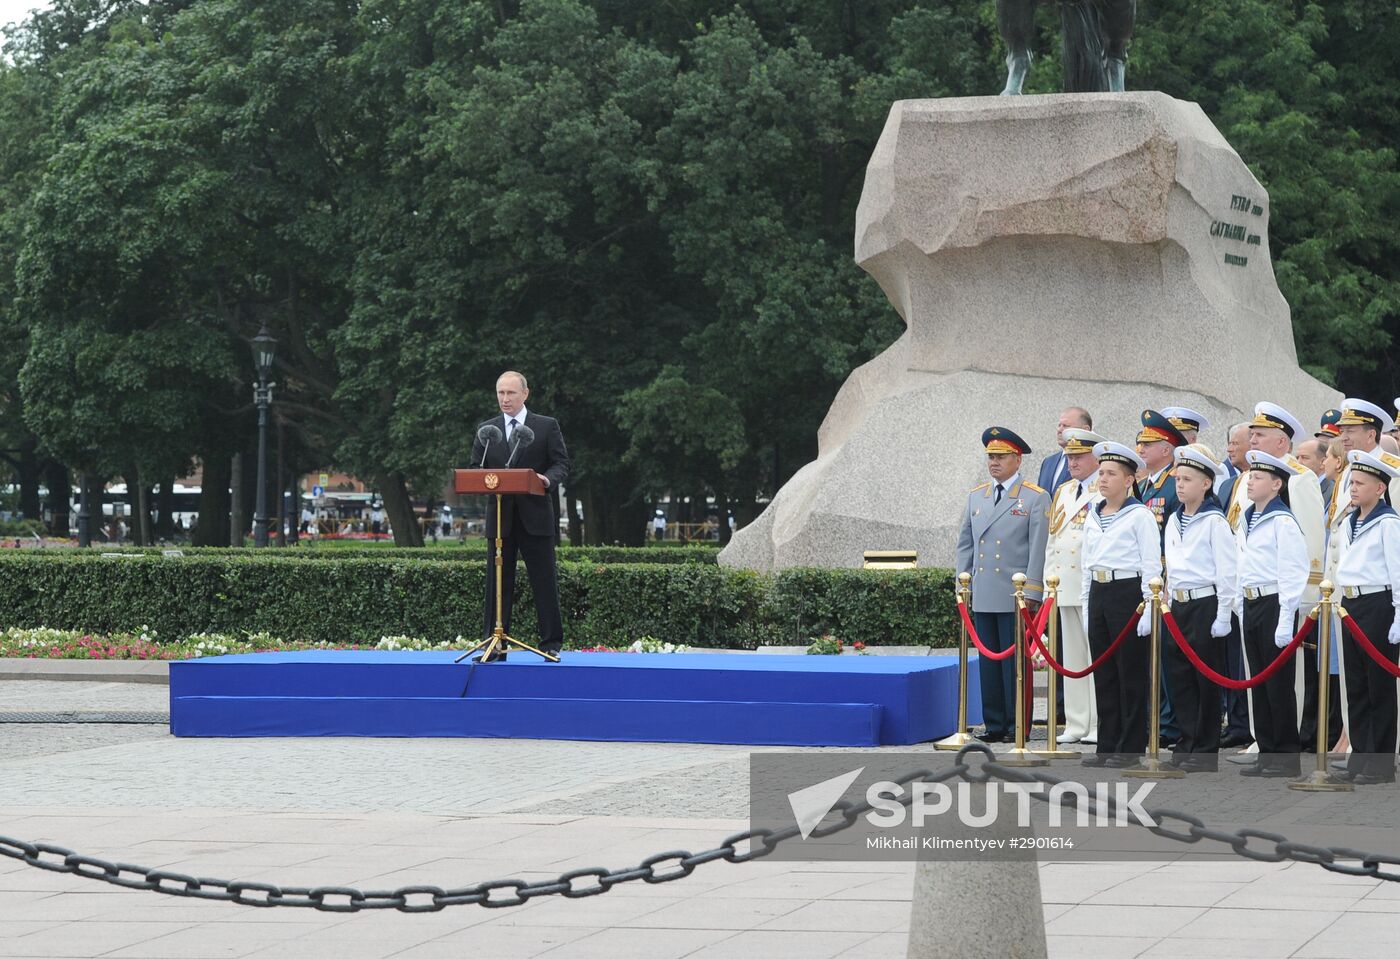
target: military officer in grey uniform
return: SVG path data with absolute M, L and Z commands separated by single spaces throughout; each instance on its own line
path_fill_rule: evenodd
M 1025 573 L 1027 603 L 1034 609 L 1040 605 L 1049 516 L 1049 496 L 1043 488 L 1021 478 L 1022 457 L 1032 450 L 1017 434 L 1003 427 L 990 427 L 982 435 L 990 480 L 969 492 L 957 549 L 957 571 L 971 573 L 971 612 L 977 634 L 985 646 L 997 652 L 1010 648 L 1014 642 L 1015 605 L 1012 575 Z M 996 663 L 981 657 L 978 665 L 985 732 L 980 738 L 987 742 L 1003 742 L 1014 738 L 1015 692 L 1014 656 Z

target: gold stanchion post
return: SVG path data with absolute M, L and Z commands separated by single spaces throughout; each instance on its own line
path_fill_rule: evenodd
M 1026 736 L 1030 719 L 1030 705 L 1025 694 L 1026 660 L 1023 616 L 1026 609 L 1024 590 L 1027 577 L 1020 572 L 1012 576 L 1015 589 L 1014 637 L 1015 647 L 1015 745 L 1005 754 L 995 757 L 999 763 L 1009 766 L 1034 766 L 1049 765 L 1050 760 L 1026 747 Z
M 1150 604 L 1151 625 L 1150 642 L 1150 705 L 1148 754 L 1139 765 L 1120 770 L 1124 777 L 1159 779 L 1184 778 L 1186 774 L 1184 770 L 1162 762 L 1160 754 L 1161 616 L 1164 608 L 1161 597 L 1164 584 L 1160 577 L 1154 577 L 1148 582 L 1152 596 Z
M 1318 675 L 1316 764 L 1314 770 L 1297 780 L 1287 783 L 1288 788 L 1301 791 L 1337 792 L 1354 790 L 1353 784 L 1338 779 L 1329 772 L 1328 761 L 1330 741 L 1328 720 L 1330 684 L 1329 680 L 1333 614 L 1336 604 L 1331 598 L 1335 587 L 1331 581 L 1325 580 L 1320 585 L 1322 597 L 1319 609 L 1318 637 L 1317 652 L 1319 659 Z
M 957 728 L 953 734 L 935 742 L 935 748 L 941 750 L 958 750 L 975 740 L 969 732 L 967 720 L 968 664 L 968 647 L 969 639 L 966 625 L 959 614 L 960 627 L 959 650 L 959 688 L 957 722 Z M 958 605 L 966 606 L 970 599 L 970 589 L 971 573 L 964 572 L 959 574 L 955 591 Z
M 1048 758 L 1080 758 L 1081 754 L 1077 751 L 1061 749 L 1058 743 L 1059 726 L 1056 718 L 1059 708 L 1056 673 L 1047 665 L 1047 747 L 1037 753 Z M 1059 655 L 1058 640 L 1059 636 L 1058 621 L 1058 588 L 1060 580 L 1057 574 L 1051 574 L 1046 577 L 1046 602 L 1052 602 L 1057 606 L 1048 618 L 1045 646 L 1048 653 L 1058 661 Z

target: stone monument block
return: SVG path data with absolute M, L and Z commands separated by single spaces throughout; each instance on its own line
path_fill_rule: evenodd
M 1131 444 L 1142 409 L 1171 404 L 1198 409 L 1213 421 L 1203 441 L 1223 457 L 1225 431 L 1259 400 L 1277 401 L 1310 425 L 1341 396 L 1299 368 L 1287 303 L 1277 287 L 1269 253 L 1267 192 L 1196 104 L 1146 92 L 901 101 L 894 105 L 868 167 L 856 221 L 855 260 L 877 280 L 907 327 L 895 344 L 848 376 L 819 430 L 819 457 L 792 477 L 757 521 L 738 531 L 720 558 L 727 565 L 766 569 L 800 566 L 859 566 L 864 549 L 918 549 L 921 565 L 951 565 L 966 491 L 986 479 L 979 433 L 991 423 L 1013 428 L 1035 448 L 1021 472 L 1033 481 L 1041 457 L 1055 452 L 1054 425 L 1063 406 L 1082 405 L 1092 412 L 1097 432 Z

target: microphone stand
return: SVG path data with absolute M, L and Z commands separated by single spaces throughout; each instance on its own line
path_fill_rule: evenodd
M 453 663 L 459 663 L 480 650 L 482 654 L 472 661 L 479 663 L 488 663 L 497 659 L 504 660 L 509 647 L 515 647 L 535 653 L 548 661 L 557 663 L 561 660 L 558 655 L 542 650 L 509 636 L 504 630 L 502 614 L 503 605 L 503 493 L 495 493 L 497 514 L 495 545 L 495 625 L 491 636 L 469 649 L 455 659 Z M 519 445 L 518 437 L 504 468 L 508 468 Z M 483 451 L 482 463 L 487 455 Z

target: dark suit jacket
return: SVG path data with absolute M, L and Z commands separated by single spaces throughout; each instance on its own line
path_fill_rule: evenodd
M 528 409 L 524 424 L 534 432 L 534 440 L 527 446 L 521 446 L 511 464 L 512 468 L 528 468 L 547 477 L 551 483 L 546 496 L 516 495 L 503 497 L 502 534 L 509 536 L 522 532 L 531 535 L 558 538 L 559 486 L 568 478 L 569 459 L 558 421 Z M 493 441 L 485 452 L 484 467 L 504 469 L 509 456 L 509 446 L 503 441 Z M 490 496 L 486 534 L 490 538 L 496 534 L 496 497 Z M 470 465 L 475 467 L 483 463 L 483 445 L 477 439 L 473 445 Z M 497 415 L 477 426 L 489 424 L 496 426 L 504 435 L 506 418 L 503 413 Z
M 1065 458 L 1064 450 L 1059 450 L 1044 459 L 1040 465 L 1037 485 L 1044 489 L 1052 496 L 1057 485 L 1054 481 L 1057 475 L 1061 472 Z M 1060 482 L 1070 479 L 1066 471 Z

